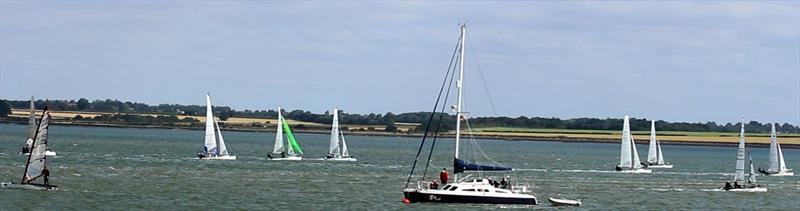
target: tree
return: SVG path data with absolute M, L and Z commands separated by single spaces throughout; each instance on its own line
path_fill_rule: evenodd
M 84 98 L 80 98 L 77 102 L 77 109 L 80 110 L 84 110 L 88 109 L 89 103 L 89 101 L 88 100 Z
M 392 124 L 387 125 L 384 130 L 387 132 L 396 132 L 397 130 L 397 128 L 394 123 L 390 123 Z
M 9 114 L 11 114 L 11 107 L 10 103 L 5 100 L 0 100 L 0 117 L 8 117 Z

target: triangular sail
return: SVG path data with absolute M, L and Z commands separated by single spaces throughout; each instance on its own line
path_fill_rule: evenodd
M 274 154 L 279 154 L 283 152 L 284 151 L 283 138 L 283 129 L 282 124 L 283 118 L 279 106 L 278 111 L 278 116 L 277 129 L 274 146 L 273 151 Z
M 661 165 L 665 164 L 664 157 L 663 159 L 663 154 L 660 146 L 660 142 L 657 141 L 656 143 L 657 149 L 657 164 Z
M 780 166 L 780 162 L 779 159 L 780 155 L 778 151 L 777 135 L 776 134 L 775 124 L 774 123 L 770 126 L 772 126 L 770 139 L 771 139 L 770 143 L 769 156 L 768 167 L 767 171 L 770 172 L 777 172 L 781 170 Z
M 340 152 L 339 139 L 339 131 L 338 114 L 338 110 L 334 108 L 333 113 L 333 118 L 331 132 L 329 148 L 329 153 L 328 151 L 329 156 L 337 156 L 335 157 L 341 156 Z
M 343 132 L 341 132 L 341 149 L 342 147 L 341 152 L 341 156 L 344 157 L 348 157 L 350 156 L 348 151 L 346 141 L 344 137 Z
M 38 178 L 42 177 L 42 171 L 46 165 L 46 157 L 45 153 L 47 148 L 49 122 L 50 116 L 49 112 L 45 109 L 42 116 L 41 121 L 38 126 L 37 129 L 30 154 L 26 163 L 26 169 L 21 183 L 24 184 L 32 183 L 36 182 Z
M 37 123 L 35 113 L 34 98 L 32 95 L 30 102 L 30 111 L 28 125 L 28 137 L 29 139 L 33 139 L 35 135 L 37 127 Z
M 631 150 L 633 157 L 633 163 L 632 168 L 636 169 L 641 168 L 643 167 L 640 160 L 635 143 L 635 141 L 631 135 L 630 138 L 630 142 Z
M 219 149 L 217 155 L 229 155 L 228 151 L 225 144 L 223 137 L 221 133 L 220 128 L 216 119 L 214 119 L 214 123 L 216 128 L 216 132 L 218 135 L 218 143 Z
M 653 163 L 657 163 L 659 162 L 658 155 L 659 155 L 658 151 L 659 151 L 657 142 L 656 138 L 655 127 L 655 121 L 651 119 L 651 127 L 650 138 L 648 154 L 647 162 L 652 164 Z
M 750 170 L 749 174 L 748 183 L 752 183 L 755 184 L 756 182 L 756 176 L 752 159 L 751 155 L 749 158 L 750 164 Z
M 787 171 L 789 170 L 786 165 L 780 144 L 777 144 L 779 159 L 779 170 L 782 172 Z
M 741 126 L 739 143 L 738 148 L 736 165 L 735 172 L 734 182 L 743 182 L 745 179 L 745 140 L 744 127 L 744 123 L 742 120 Z
M 303 154 L 302 148 L 300 147 L 292 133 L 286 120 L 284 118 L 283 125 L 284 129 L 287 136 L 289 146 L 287 151 L 289 151 L 288 154 Z
M 217 147 L 216 143 L 217 143 L 216 137 L 214 129 L 214 119 L 211 102 L 209 95 L 207 93 L 206 119 L 205 130 L 205 136 L 204 147 L 205 153 L 213 154 L 217 151 Z

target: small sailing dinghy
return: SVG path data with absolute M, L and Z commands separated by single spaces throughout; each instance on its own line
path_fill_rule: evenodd
M 668 164 L 664 160 L 660 144 L 656 137 L 655 122 L 654 120 L 651 120 L 651 132 L 649 145 L 648 158 L 647 163 L 648 161 L 648 168 L 673 168 L 673 165 Z
M 771 132 L 771 139 L 769 155 L 768 169 L 764 170 L 764 169 L 759 168 L 759 172 L 765 175 L 774 176 L 791 176 L 795 174 L 791 170 L 793 169 L 788 169 L 785 162 L 781 147 L 777 140 L 777 135 L 775 125 L 773 122 Z
M 629 117 L 627 114 L 624 118 L 623 130 L 621 142 L 621 146 L 620 161 L 615 170 L 620 172 L 631 173 L 651 173 L 652 171 L 641 164 L 638 154 L 636 146 L 630 130 Z
M 213 113 L 212 106 L 209 94 L 207 94 L 206 104 L 207 102 L 206 111 L 205 138 L 203 150 L 198 154 L 199 159 L 213 160 L 236 160 L 236 156 L 233 156 L 229 154 L 219 127 L 217 119 L 214 117 Z
M 731 182 L 726 182 L 722 189 L 722 190 L 736 192 L 767 192 L 767 187 L 762 187 L 756 183 L 756 176 L 751 157 L 750 162 L 750 169 L 749 176 L 745 182 L 745 153 L 746 155 L 745 144 L 744 121 L 742 121 L 741 126 L 739 143 L 738 148 L 736 164 L 735 173 L 733 183 L 732 185 Z
M 425 181 L 424 172 L 421 180 L 417 182 L 416 186 L 409 186 L 420 153 L 418 153 L 404 190 L 404 203 L 432 202 L 437 203 L 473 203 L 496 204 L 521 204 L 534 205 L 538 204 L 536 197 L 530 191 L 529 186 L 522 183 L 512 182 L 504 177 L 502 183 L 483 176 L 476 178 L 465 177 L 459 180 L 457 175 L 466 171 L 512 171 L 511 167 L 473 163 L 459 158 L 459 144 L 461 137 L 461 131 L 462 121 L 469 128 L 466 113 L 462 110 L 463 106 L 462 96 L 464 80 L 464 57 L 466 33 L 466 26 L 461 24 L 461 34 L 457 49 L 460 49 L 460 56 L 458 61 L 459 69 L 459 77 L 456 83 L 458 95 L 457 105 L 452 107 L 456 113 L 455 142 L 453 166 L 453 178 L 450 182 L 445 169 L 440 175 L 440 179 L 447 183 L 440 188 L 438 184 Z M 437 112 L 438 100 L 428 122 L 429 130 L 432 121 Z M 428 134 L 427 128 L 419 149 L 421 150 Z M 439 129 L 434 129 L 433 133 L 435 142 Z M 441 124 L 441 118 L 437 121 Z M 431 147 L 431 154 L 434 148 Z M 425 168 L 427 171 L 428 163 Z
M 338 118 L 338 110 L 334 108 L 333 113 L 333 119 L 331 133 L 329 151 L 327 155 L 323 160 L 336 161 L 357 161 L 357 159 L 349 154 L 345 139 L 342 131 L 340 130 Z
M 280 107 L 278 109 L 278 118 L 277 129 L 274 146 L 272 153 L 268 153 L 267 156 L 270 160 L 284 160 L 297 161 L 302 160 L 302 156 L 303 152 L 292 133 L 287 121 L 283 118 Z M 284 145 L 284 129 L 286 136 L 286 142 Z
M 34 97 L 32 95 L 30 102 L 30 111 L 28 125 L 28 137 L 22 149 L 21 154 L 28 155 L 29 155 L 30 152 L 32 147 L 33 141 L 36 131 L 36 129 L 38 125 L 36 120 L 35 111 L 34 101 Z M 45 151 L 45 155 L 48 156 L 56 156 L 57 154 L 56 152 L 51 150 L 52 149 L 46 149 Z
M 50 173 L 47 166 L 47 157 L 45 154 L 48 142 L 48 133 L 50 116 L 49 111 L 45 108 L 42 115 L 41 120 L 38 124 L 31 147 L 31 151 L 28 156 L 26 163 L 24 174 L 20 183 L 6 182 L 0 183 L 0 187 L 5 188 L 27 189 L 40 190 L 55 190 L 57 186 L 49 184 L 49 178 Z
M 547 200 L 554 206 L 581 206 L 581 204 L 582 204 L 580 200 L 576 200 L 563 198 L 557 198 L 551 197 Z

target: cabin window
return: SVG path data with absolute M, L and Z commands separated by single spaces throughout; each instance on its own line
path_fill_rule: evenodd
M 497 193 L 509 193 L 506 191 L 500 190 L 496 190 Z
M 484 179 L 480 179 L 476 180 L 476 182 L 482 182 L 483 180 Z
M 448 189 L 452 186 L 450 185 L 446 185 L 441 189 L 446 190 Z
M 449 191 L 453 191 L 459 188 L 455 186 L 453 186 L 453 187 L 449 189 Z
M 462 191 L 470 191 L 474 192 L 476 190 L 474 189 L 465 189 Z

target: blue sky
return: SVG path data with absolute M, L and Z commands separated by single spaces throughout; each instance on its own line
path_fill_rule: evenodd
M 30 95 L 52 99 L 112 99 L 150 103 L 204 104 L 204 93 L 211 92 L 214 103 L 240 109 L 273 109 L 278 106 L 321 112 L 334 107 L 355 113 L 427 111 L 432 105 L 458 35 L 458 23 L 468 19 L 468 39 L 465 108 L 474 116 L 494 115 L 476 67 L 479 62 L 498 115 L 572 118 L 577 117 L 621 117 L 627 113 L 635 117 L 673 121 L 737 121 L 741 118 L 766 122 L 800 123 L 800 3 L 795 1 L 745 2 L 547 2 L 295 2 L 128 1 L 116 2 L 0 1 L 0 99 L 27 99 Z

